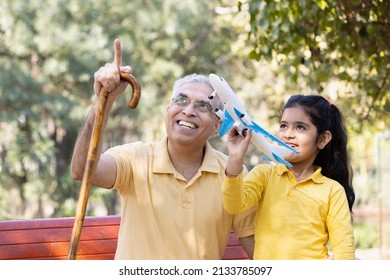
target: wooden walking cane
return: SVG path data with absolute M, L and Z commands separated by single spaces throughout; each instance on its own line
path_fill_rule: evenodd
M 102 86 L 99 96 L 98 108 L 95 116 L 91 139 L 89 147 L 87 159 L 83 176 L 75 218 L 69 247 L 68 256 L 68 260 L 74 260 L 76 259 L 79 242 L 87 205 L 91 180 L 95 167 L 97 148 L 100 141 L 100 136 L 104 118 L 104 113 L 107 100 L 108 94 Z M 137 107 L 141 94 L 140 85 L 133 75 L 124 72 L 120 72 L 121 79 L 126 81 L 131 85 L 133 93 L 128 105 L 129 108 L 134 109 Z

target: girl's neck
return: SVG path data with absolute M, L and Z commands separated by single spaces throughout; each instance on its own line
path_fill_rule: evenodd
M 293 164 L 293 167 L 289 168 L 288 169 L 293 173 L 295 177 L 298 182 L 302 181 L 310 177 L 314 172 L 314 168 L 313 164 L 309 164 L 305 165 L 301 164 Z

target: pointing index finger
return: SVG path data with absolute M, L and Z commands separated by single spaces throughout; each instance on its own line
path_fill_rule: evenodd
M 116 39 L 114 42 L 115 55 L 114 58 L 114 64 L 118 67 L 120 67 L 122 64 L 122 54 L 121 43 L 119 39 Z

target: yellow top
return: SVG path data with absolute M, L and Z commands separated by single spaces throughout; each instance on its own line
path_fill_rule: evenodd
M 326 259 L 328 255 L 327 245 L 329 241 L 335 259 L 355 259 L 354 239 L 350 213 L 344 189 L 339 183 L 326 177 L 321 174 L 321 168 L 317 168 L 315 172 L 308 178 L 300 182 L 296 181 L 295 176 L 283 165 L 262 164 L 252 169 L 244 179 L 242 174 L 235 178 L 225 177 L 223 188 L 224 207 L 230 213 L 238 213 L 253 206 L 258 205 L 255 221 L 255 242 L 254 259 L 280 259 L 284 260 L 299 259 Z
M 121 214 L 121 222 L 115 259 L 221 259 L 225 249 L 232 228 L 238 237 L 244 237 L 254 234 L 254 211 L 250 210 L 242 215 L 234 216 L 226 212 L 223 207 L 222 196 L 222 184 L 227 160 L 227 156 L 213 149 L 209 143 L 206 146 L 204 159 L 201 167 L 197 174 L 188 182 L 174 168 L 170 160 L 167 149 L 167 138 L 156 144 L 147 144 L 140 142 L 119 146 L 110 149 L 106 152 L 113 156 L 117 165 L 117 175 L 114 187 L 120 192 L 122 205 Z

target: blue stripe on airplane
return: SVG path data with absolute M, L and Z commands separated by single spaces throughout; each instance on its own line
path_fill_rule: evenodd
M 233 125 L 234 124 L 234 120 L 230 114 L 229 114 L 227 110 L 225 110 L 225 118 L 222 123 L 219 132 L 219 136 L 221 137 L 227 133 Z

